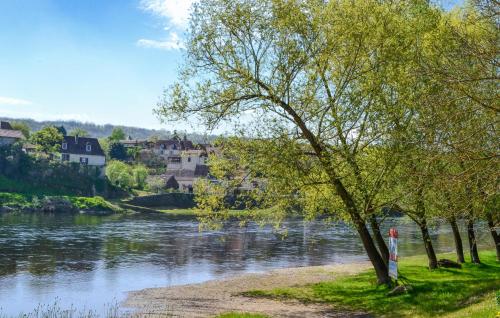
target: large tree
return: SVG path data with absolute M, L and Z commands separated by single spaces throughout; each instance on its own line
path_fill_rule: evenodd
M 187 45 L 186 65 L 179 82 L 167 91 L 157 110 L 159 117 L 176 120 L 194 115 L 210 128 L 232 119 L 245 118 L 241 123 L 245 136 L 260 139 L 266 146 L 255 147 L 261 170 L 269 172 L 266 192 L 275 193 L 292 204 L 297 196 L 307 196 L 305 209 L 321 210 L 312 198 L 321 199 L 321 206 L 350 222 L 357 231 L 381 283 L 389 283 L 387 265 L 366 225 L 375 212 L 389 199 L 383 192 L 387 179 L 401 155 L 401 137 L 414 113 L 411 105 L 424 92 L 412 73 L 418 59 L 420 37 L 439 20 L 439 11 L 431 7 L 427 1 L 328 1 L 203 0 L 194 7 Z M 282 175 L 271 178 L 273 166 Z M 271 182 L 293 185 L 280 187 Z

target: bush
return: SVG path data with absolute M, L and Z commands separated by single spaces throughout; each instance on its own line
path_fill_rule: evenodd
M 147 190 L 148 190 L 154 193 L 163 193 L 165 188 L 165 182 L 161 177 L 157 176 L 149 176 L 146 181 L 147 185 L 146 186 Z
M 106 175 L 112 184 L 123 189 L 128 190 L 132 188 L 134 184 L 134 179 L 132 175 L 132 170 L 130 166 L 122 162 L 114 160 L 109 162 L 106 169 Z
M 108 156 L 112 159 L 124 161 L 128 159 L 128 154 L 126 149 L 122 143 L 114 141 L 109 144 Z
M 137 165 L 133 170 L 133 176 L 135 184 L 135 188 L 136 187 L 143 190 L 146 184 L 146 180 L 148 176 L 148 169 L 143 165 Z
M 6 193 L 0 193 L 0 206 L 9 206 L 11 207 L 16 206 L 20 207 L 29 205 L 29 202 L 26 197 L 20 194 Z
M 113 210 L 109 203 L 103 198 L 98 196 L 94 197 L 74 197 L 70 199 L 75 208 L 79 210 Z

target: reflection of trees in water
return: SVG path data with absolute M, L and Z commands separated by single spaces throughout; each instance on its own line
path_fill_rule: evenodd
M 0 216 L 0 276 L 22 271 L 27 271 L 35 275 L 49 274 L 59 271 L 93 271 L 99 261 L 103 261 L 107 269 L 130 263 L 149 263 L 172 269 L 195 263 L 208 263 L 214 265 L 214 271 L 221 272 L 228 270 L 242 270 L 251 264 L 262 263 L 302 265 L 317 265 L 329 262 L 349 261 L 354 256 L 363 257 L 363 249 L 354 232 L 345 223 L 326 225 L 321 222 L 304 223 L 297 220 L 287 222 L 288 231 L 286 237 L 274 232 L 271 227 L 261 228 L 252 223 L 242 228 L 236 222 L 229 222 L 223 231 L 198 233 L 197 223 L 192 219 L 153 218 L 144 216 L 123 216 L 101 217 L 81 215 L 59 215 L 11 214 Z M 385 225 L 386 229 L 397 224 L 401 234 L 400 247 L 401 254 L 422 253 L 421 236 L 412 223 L 405 223 L 398 220 L 389 222 Z M 436 235 L 437 231 L 447 232 L 447 227 L 438 225 L 432 231 L 434 239 L 441 248 L 451 244 L 449 235 Z

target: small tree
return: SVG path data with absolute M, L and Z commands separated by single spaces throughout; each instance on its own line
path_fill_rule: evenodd
M 56 127 L 52 126 L 46 126 L 32 135 L 30 140 L 36 147 L 37 151 L 47 154 L 55 153 L 60 151 L 61 144 L 63 140 L 63 135 Z
M 134 184 L 134 178 L 132 172 L 132 170 L 130 166 L 122 162 L 114 160 L 116 161 L 110 161 L 107 165 L 106 171 L 106 175 L 110 182 L 114 185 L 123 189 L 128 190 L 132 188 Z
M 64 126 L 60 125 L 62 126 L 53 126 L 64 136 L 68 135 L 67 134 L 67 132 Z
M 89 137 L 89 133 L 85 130 L 81 128 L 78 127 L 74 129 L 68 134 L 71 136 L 85 137 Z
M 134 186 L 138 188 L 143 189 L 144 188 L 146 184 L 146 180 L 148 176 L 148 169 L 143 165 L 138 165 L 133 168 L 133 170 Z
M 161 193 L 166 187 L 166 183 L 164 179 L 158 176 L 151 176 L 146 178 L 146 188 L 150 191 L 156 193 Z
M 115 127 L 117 128 L 114 128 L 111 134 L 108 138 L 111 141 L 118 141 L 123 140 L 126 138 L 123 129 L 119 127 Z
M 30 135 L 31 129 L 25 122 L 20 122 L 16 121 L 18 122 L 12 122 L 11 125 L 14 130 L 18 130 L 22 132 L 26 139 L 29 139 Z
M 128 156 L 127 150 L 126 149 L 122 143 L 116 141 L 112 141 L 109 145 L 109 147 L 108 154 L 110 159 L 113 159 L 123 161 L 127 160 Z

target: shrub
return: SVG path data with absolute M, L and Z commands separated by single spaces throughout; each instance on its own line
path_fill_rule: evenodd
M 112 184 L 123 189 L 129 190 L 134 184 L 134 179 L 132 175 L 132 170 L 130 166 L 122 162 L 114 160 L 109 162 L 106 169 L 106 175 Z
M 161 177 L 157 176 L 151 176 L 146 179 L 147 186 L 147 190 L 148 190 L 155 193 L 161 193 L 164 191 L 165 187 L 165 182 Z
M 148 176 L 148 169 L 143 165 L 137 165 L 133 170 L 133 176 L 136 188 L 142 189 L 144 188 L 146 184 L 146 180 Z
M 112 208 L 108 202 L 103 198 L 98 196 L 94 197 L 74 197 L 70 199 L 73 205 L 79 210 L 112 210 Z
M 0 193 L 0 206 L 26 206 L 30 203 L 29 202 L 26 197 L 20 194 L 6 193 Z

